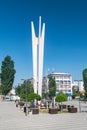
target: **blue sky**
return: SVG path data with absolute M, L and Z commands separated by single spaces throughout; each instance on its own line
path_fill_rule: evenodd
M 78 79 L 82 79 L 82 73 L 83 69 L 87 67 L 87 1 L 85 0 L 0 0 L 0 66 L 1 66 L 3 59 L 4 61 L 5 56 L 10 55 L 12 59 L 15 63 L 16 74 L 15 77 L 14 85 L 18 85 L 17 84 L 22 82 L 21 79 L 27 79 L 32 77 L 32 53 L 31 32 L 31 21 L 34 21 L 36 33 L 38 36 L 38 24 L 39 16 L 42 16 L 42 22 L 45 22 L 46 26 L 45 36 L 44 57 L 44 75 L 48 73 L 47 71 L 49 67 L 51 73 L 53 68 L 55 73 L 56 72 L 63 72 L 72 74 L 73 80 Z

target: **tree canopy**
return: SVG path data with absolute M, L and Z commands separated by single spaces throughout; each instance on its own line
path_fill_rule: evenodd
M 19 96 L 21 94 L 26 94 L 26 90 L 27 92 L 27 94 L 33 93 L 34 92 L 33 87 L 33 86 L 30 80 L 25 80 L 22 84 L 18 84 L 18 86 L 16 88 L 16 92 Z
M 56 85 L 55 78 L 51 76 L 49 76 L 49 95 L 50 97 L 54 97 L 56 92 Z
M 16 94 L 20 96 L 21 99 L 26 99 L 26 96 L 30 95 L 29 94 L 34 92 L 33 86 L 30 80 L 26 80 L 23 82 L 24 83 L 19 85 L 18 83 L 18 86 L 16 88 Z
M 14 62 L 11 58 L 10 56 L 6 56 L 2 62 L 1 71 L 1 83 L 2 93 L 3 95 L 7 95 L 7 94 L 12 88 L 15 76 L 16 70 L 14 68 Z
M 87 68 L 83 70 L 83 80 L 84 84 L 85 94 L 87 97 Z
M 31 101 L 35 99 L 37 100 L 41 100 L 41 96 L 35 93 L 32 93 L 28 95 L 28 101 Z
M 76 96 L 80 96 L 79 92 L 79 88 L 77 91 L 75 88 L 75 86 L 73 86 L 72 89 L 72 95 L 73 93 L 72 98 L 75 98 Z
M 67 101 L 67 95 L 66 95 L 63 93 L 59 93 L 55 100 L 57 101 L 55 102 L 61 102 L 61 103 L 65 101 Z

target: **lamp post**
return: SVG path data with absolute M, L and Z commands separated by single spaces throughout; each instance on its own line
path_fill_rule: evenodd
M 80 92 L 79 83 L 79 79 L 78 81 L 78 85 L 79 97 L 79 111 L 81 114 L 81 109 L 80 98 Z
M 25 81 L 25 85 L 26 91 L 26 110 L 25 114 L 27 117 L 27 80 L 23 79 L 20 79 L 24 81 Z

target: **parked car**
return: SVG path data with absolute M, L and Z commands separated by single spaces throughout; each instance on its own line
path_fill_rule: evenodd
M 10 101 L 10 96 L 5 96 L 5 100 L 8 101 Z
M 75 99 L 80 99 L 80 96 L 76 96 Z
M 17 96 L 10 96 L 10 101 L 14 101 L 19 100 L 20 102 L 20 97 L 16 95 Z

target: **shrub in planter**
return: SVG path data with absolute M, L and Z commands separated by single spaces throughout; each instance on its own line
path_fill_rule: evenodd
M 41 96 L 35 93 L 32 93 L 28 95 L 28 101 L 31 101 L 35 99 L 37 100 L 41 100 Z
M 66 95 L 63 93 L 59 93 L 55 100 L 57 101 L 55 102 L 59 102 L 62 104 L 60 105 L 61 107 L 60 109 L 62 110 L 62 106 L 63 108 L 62 103 L 62 102 L 67 101 L 67 95 Z
M 72 113 L 76 113 L 77 112 L 77 108 L 73 106 L 71 106 L 68 108 L 68 112 Z

